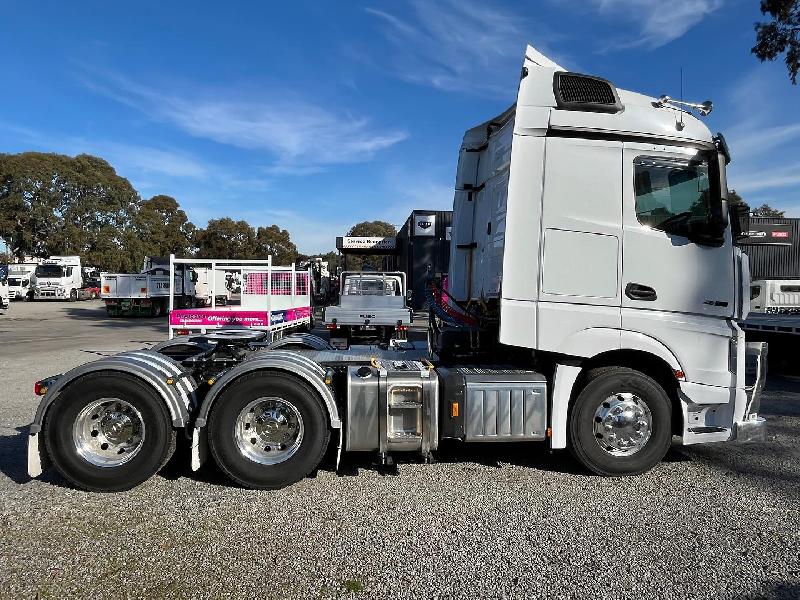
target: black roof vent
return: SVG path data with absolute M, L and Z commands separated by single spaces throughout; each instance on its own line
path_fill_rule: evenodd
M 567 72 L 557 72 L 554 76 L 554 93 L 558 109 L 591 112 L 598 112 L 617 113 L 623 109 L 615 87 L 612 83 L 602 78 Z

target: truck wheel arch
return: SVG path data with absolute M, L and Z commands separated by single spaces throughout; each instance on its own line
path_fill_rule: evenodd
M 639 342 L 639 347 L 649 349 L 618 349 L 605 351 L 588 358 L 578 358 L 558 364 L 555 371 L 551 413 L 551 448 L 558 449 L 567 447 L 567 428 L 568 416 L 576 398 L 585 385 L 588 373 L 593 369 L 615 366 L 628 366 L 651 377 L 663 387 L 673 404 L 673 429 L 679 432 L 682 428 L 682 412 L 678 394 L 679 384 L 674 371 L 680 370 L 680 365 L 674 355 L 662 344 L 654 339 L 635 332 L 622 332 L 623 336 L 633 333 L 632 339 L 628 340 L 623 337 L 624 342 Z
M 75 368 L 60 376 L 49 388 L 38 406 L 34 420 L 29 429 L 29 443 L 28 454 L 29 474 L 33 477 L 37 476 L 50 462 L 40 434 L 45 417 L 52 404 L 56 402 L 62 391 L 71 384 L 90 374 L 105 373 L 123 373 L 135 377 L 154 390 L 157 395 L 165 404 L 170 416 L 172 428 L 184 428 L 189 420 L 189 407 L 194 400 L 194 396 L 197 385 L 191 377 L 184 376 L 180 367 L 168 357 L 149 350 L 141 350 L 123 353 L 88 363 Z
M 228 371 L 214 383 L 211 389 L 204 399 L 201 405 L 194 423 L 195 430 L 205 428 L 211 408 L 226 387 L 241 376 L 258 371 L 275 371 L 285 373 L 309 384 L 318 395 L 327 413 L 330 427 L 336 429 L 341 428 L 341 422 L 333 393 L 325 383 L 325 370 L 318 364 L 309 358 L 291 351 L 275 350 L 266 350 L 259 353 Z

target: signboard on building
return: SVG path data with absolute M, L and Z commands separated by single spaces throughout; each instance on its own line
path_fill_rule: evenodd
M 779 245 L 792 246 L 791 224 L 753 223 L 751 222 L 750 230 L 746 232 L 747 237 L 737 243 L 743 245 Z
M 373 237 L 353 236 L 337 237 L 337 249 L 341 251 L 350 251 L 357 250 L 374 252 L 378 253 L 381 251 L 394 252 L 397 248 L 397 239 L 394 237 Z

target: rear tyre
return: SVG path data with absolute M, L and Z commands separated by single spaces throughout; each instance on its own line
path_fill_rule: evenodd
M 162 401 L 151 388 L 133 376 L 121 373 L 100 372 L 83 376 L 69 385 L 55 401 L 46 414 L 43 430 L 47 452 L 58 472 L 75 486 L 91 491 L 106 492 L 119 492 L 138 486 L 160 470 L 174 452 L 176 441 L 176 433 L 171 424 L 170 414 Z
M 670 447 L 672 435 L 671 426 L 671 402 L 664 390 L 655 380 L 640 372 L 625 367 L 608 367 L 590 372 L 589 380 L 572 407 L 569 419 L 569 434 L 571 451 L 584 466 L 595 473 L 607 476 L 620 476 L 641 474 L 659 463 Z
M 151 312 L 151 316 L 154 317 L 160 317 L 162 314 L 162 305 L 160 301 L 157 300 L 152 303 Z
M 245 487 L 256 489 L 278 489 L 292 484 L 304 478 L 318 466 L 324 456 L 330 437 L 326 412 L 317 393 L 306 383 L 294 377 L 280 373 L 255 373 L 242 377 L 230 385 L 216 401 L 208 420 L 208 436 L 211 453 L 221 470 L 232 480 Z

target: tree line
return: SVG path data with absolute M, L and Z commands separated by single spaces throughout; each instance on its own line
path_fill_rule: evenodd
M 127 179 L 117 174 L 113 167 L 101 158 L 84 154 L 73 157 L 49 153 L 27 152 L 18 154 L 0 154 L 0 237 L 8 243 L 10 254 L 19 259 L 25 256 L 80 255 L 86 264 L 116 272 L 138 272 L 145 256 L 165 256 L 170 254 L 208 258 L 257 259 L 272 255 L 274 263 L 284 265 L 307 258 L 300 254 L 288 231 L 276 225 L 254 227 L 245 221 L 227 218 L 213 219 L 202 229 L 192 223 L 176 199 L 163 194 L 143 200 Z

